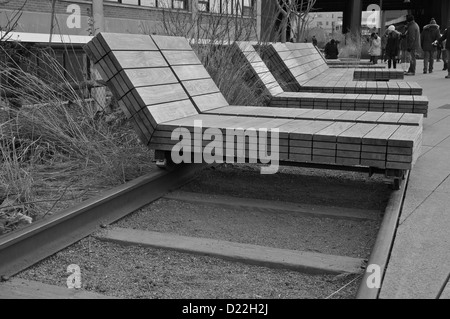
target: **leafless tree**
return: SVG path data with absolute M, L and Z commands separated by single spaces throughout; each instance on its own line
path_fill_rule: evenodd
M 19 21 L 22 15 L 23 9 L 25 6 L 28 0 L 25 0 L 21 7 L 13 12 L 11 15 L 4 13 L 6 23 L 2 24 L 0 24 L 0 43 L 5 42 L 10 39 L 11 35 L 11 32 L 15 30 L 17 27 L 19 23 Z M 10 2 L 10 0 L 0 0 L 0 5 L 6 4 Z
M 281 35 L 281 42 L 287 42 L 287 30 L 289 21 L 295 21 L 297 26 L 296 36 L 297 42 L 301 42 L 301 38 L 302 39 L 307 27 L 308 23 L 308 15 L 314 7 L 316 0 L 274 0 L 280 13 L 282 16 L 280 29 Z

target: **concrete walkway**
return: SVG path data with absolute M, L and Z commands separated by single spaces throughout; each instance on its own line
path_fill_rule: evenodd
M 391 298 L 441 298 L 448 294 L 448 289 L 444 289 L 447 284 L 450 268 L 450 95 L 450 79 L 444 79 L 447 72 L 442 71 L 443 63 L 436 63 L 435 70 L 432 74 L 422 74 L 423 64 L 419 60 L 416 76 L 407 76 L 404 80 L 417 82 L 424 88 L 424 94 L 430 99 L 430 109 L 428 117 L 424 122 L 424 138 L 422 155 L 411 172 L 405 200 L 399 223 L 392 253 L 381 289 L 380 298 L 384 299 Z

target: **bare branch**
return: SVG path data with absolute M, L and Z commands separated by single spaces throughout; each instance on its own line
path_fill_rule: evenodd
M 0 25 L 0 42 L 7 41 L 11 38 L 11 32 L 12 32 L 17 28 L 18 24 L 23 12 L 23 10 L 28 0 L 25 0 L 21 7 L 15 11 L 14 11 L 10 17 L 5 13 L 6 18 L 7 22 L 6 25 Z M 10 2 L 9 0 L 8 1 L 0 2 L 2 4 L 6 4 Z

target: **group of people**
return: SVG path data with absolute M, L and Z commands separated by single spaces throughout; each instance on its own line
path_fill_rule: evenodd
M 435 55 L 437 51 L 441 50 L 444 63 L 444 70 L 448 70 L 448 74 L 446 78 L 450 79 L 450 70 L 448 66 L 450 55 L 450 41 L 446 41 L 450 35 L 450 20 L 449 26 L 441 35 L 439 26 L 433 18 L 429 24 L 425 25 L 422 32 L 415 20 L 413 15 L 407 15 L 407 23 L 403 31 L 399 30 L 393 25 L 389 26 L 382 38 L 375 33 L 371 33 L 369 53 L 371 57 L 371 62 L 377 65 L 378 57 L 381 56 L 385 62 L 388 61 L 388 68 L 396 68 L 400 58 L 404 61 L 409 60 L 410 65 L 408 70 L 404 75 L 415 75 L 416 71 L 416 54 L 422 49 L 424 53 L 424 65 L 423 74 L 433 73 Z

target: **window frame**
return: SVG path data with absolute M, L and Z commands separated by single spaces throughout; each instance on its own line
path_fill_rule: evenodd
M 255 8 L 256 0 L 250 0 L 250 6 L 245 6 L 245 0 L 214 0 L 216 1 L 220 1 L 219 6 L 219 12 L 211 12 L 211 0 L 198 0 L 198 10 L 201 12 L 216 14 L 223 14 L 244 17 L 251 17 L 253 14 Z M 204 5 L 207 10 L 201 10 L 199 5 Z M 229 7 L 231 9 L 231 13 L 227 12 Z M 230 1 L 231 5 L 228 3 L 223 3 Z
M 165 8 L 167 7 L 161 7 L 160 3 L 160 0 L 155 0 L 155 6 L 143 5 L 142 4 L 141 0 L 136 0 L 138 4 L 133 4 L 123 3 L 123 0 L 105 0 L 105 3 L 113 3 L 132 6 L 147 8 L 162 8 L 167 9 Z M 170 0 L 171 5 L 169 9 L 178 10 L 189 11 L 189 1 L 187 0 Z M 183 7 L 184 8 L 178 8 L 173 5 L 176 3 L 182 3 Z

